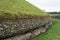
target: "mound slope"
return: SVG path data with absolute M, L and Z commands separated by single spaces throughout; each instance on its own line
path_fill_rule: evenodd
M 36 34 L 34 34 L 34 33 L 33 31 L 37 29 L 39 29 L 39 31 L 40 31 L 42 27 L 44 27 L 42 28 L 47 30 L 50 25 L 51 21 L 50 16 L 46 13 L 36 7 L 29 3 L 24 0 L 0 0 L 0 39 L 3 39 L 13 37 L 13 36 L 25 34 L 31 32 L 29 33 L 33 34 L 35 35 L 32 36 L 31 34 L 30 36 L 34 37 L 36 36 Z M 39 34 L 41 33 L 38 33 L 37 35 Z M 25 38 L 24 36 L 23 40 Z M 49 26 L 46 26 L 47 25 Z
M 31 16 L 30 17 L 43 16 L 49 16 L 49 15 L 36 7 L 29 3 L 24 0 L 0 0 L 0 17 L 1 15 L 0 19 L 2 16 L 3 20 L 4 18 L 7 19 L 5 18 L 10 19 L 14 18 L 12 19 L 21 18 L 23 17 L 24 18 Z

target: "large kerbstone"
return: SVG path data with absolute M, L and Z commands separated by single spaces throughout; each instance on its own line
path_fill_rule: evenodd
M 27 34 L 19 35 L 9 38 L 3 40 L 29 40 L 31 36 L 31 33 L 25 33 Z

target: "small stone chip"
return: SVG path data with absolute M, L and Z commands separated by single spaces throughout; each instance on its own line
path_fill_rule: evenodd
M 25 28 L 20 28 L 23 29 Z
M 2 33 L 0 33 L 0 35 L 5 35 Z
M 3 30 L 1 33 L 5 33 Z
M 8 28 L 10 27 L 6 25 L 2 25 L 6 28 Z
M 0 30 L 3 30 L 3 28 L 0 28 Z
M 11 31 L 12 34 L 14 31 Z
M 34 26 L 29 26 L 32 27 Z
M 16 26 L 18 25 L 13 25 Z
M 14 27 L 10 28 L 12 29 L 16 28 Z
M 1 27 L 3 25 L 1 24 L 0 24 Z
M 23 27 L 25 27 L 23 23 L 22 26 Z
M 12 26 L 16 27 L 18 25 L 13 25 L 12 23 Z

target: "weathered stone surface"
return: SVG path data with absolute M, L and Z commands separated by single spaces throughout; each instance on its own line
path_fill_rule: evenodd
M 29 31 L 31 31 L 37 28 L 42 27 L 40 26 L 48 23 L 47 21 L 50 19 L 44 19 L 46 20 L 42 19 L 44 20 L 37 18 L 39 19 L 26 19 L 14 20 L 16 21 L 12 20 L 4 20 L 0 21 L 0 39 L 3 38 L 10 37 L 16 35 L 17 35 L 28 32 Z
M 9 38 L 3 40 L 33 40 L 31 39 L 41 34 L 42 33 L 46 32 L 50 25 L 50 23 L 48 24 L 46 24 L 44 28 L 43 26 L 39 28 L 32 31 L 33 32 L 29 32 L 27 33 L 22 35 L 16 36 Z
M 19 35 L 9 38 L 3 40 L 29 40 L 31 36 L 31 33 L 25 33 L 27 34 Z
M 31 38 L 33 38 L 41 34 L 42 33 L 46 32 L 50 26 L 50 22 L 49 24 L 46 24 L 46 25 L 34 30 L 33 32 L 32 30 L 32 34 Z
M 35 29 L 35 30 L 31 32 L 32 34 L 31 38 L 33 38 L 39 35 L 40 33 L 41 35 L 41 30 L 39 29 Z

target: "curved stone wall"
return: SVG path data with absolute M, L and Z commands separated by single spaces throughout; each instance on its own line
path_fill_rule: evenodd
M 51 22 L 51 19 L 47 17 L 48 18 L 24 18 L 17 20 L 0 20 L 0 39 L 4 39 L 12 37 L 19 35 L 22 35 L 30 32 L 32 34 L 31 38 L 32 36 L 32 38 L 39 34 L 40 34 L 39 30 L 40 31 L 45 32 L 48 28 Z M 46 27 L 45 28 L 45 26 L 46 26 Z M 44 30 L 45 31 L 43 31 L 43 30 Z

